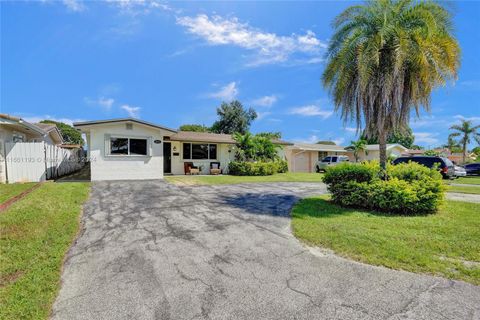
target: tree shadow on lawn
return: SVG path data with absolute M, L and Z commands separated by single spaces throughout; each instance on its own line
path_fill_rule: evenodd
M 337 217 L 342 215 L 345 216 L 357 214 L 362 214 L 368 216 L 373 216 L 391 218 L 403 218 L 426 217 L 436 213 L 429 213 L 407 214 L 383 212 L 370 209 L 355 207 L 343 207 L 334 203 L 326 196 L 324 197 L 307 198 L 299 201 L 292 209 L 292 217 L 300 218 L 301 219 L 306 216 L 310 217 L 321 218 Z
M 259 215 L 267 215 L 281 217 L 289 217 L 291 209 L 295 203 L 297 203 L 301 198 L 294 195 L 270 193 L 244 193 L 246 194 L 230 195 L 220 195 L 220 201 L 228 205 L 244 210 L 248 213 Z

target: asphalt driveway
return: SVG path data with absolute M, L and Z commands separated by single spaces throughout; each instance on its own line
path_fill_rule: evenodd
M 256 184 L 180 187 L 158 181 L 108 182 L 94 183 L 91 197 L 85 207 L 83 231 L 67 258 L 62 279 L 62 288 L 53 309 L 53 319 L 328 319 L 480 319 L 480 288 L 466 283 L 369 266 L 349 261 L 321 251 L 306 248 L 291 235 L 288 213 L 293 203 L 301 197 L 327 192 L 321 184 L 296 183 Z

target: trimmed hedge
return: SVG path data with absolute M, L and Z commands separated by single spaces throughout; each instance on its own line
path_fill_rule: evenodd
M 380 179 L 380 168 L 377 162 L 368 162 L 370 163 L 358 164 L 344 163 L 328 169 L 323 179 L 332 195 L 333 202 L 346 207 L 364 208 L 391 213 L 410 214 L 422 214 L 435 212 L 444 199 L 444 187 L 441 175 L 437 170 L 431 169 L 416 163 L 406 163 L 387 167 L 387 180 Z
M 272 175 L 278 173 L 284 173 L 288 171 L 288 163 L 284 160 L 275 160 L 277 161 L 261 162 L 254 162 L 238 161 L 230 162 L 228 167 L 230 175 L 245 176 L 259 176 Z

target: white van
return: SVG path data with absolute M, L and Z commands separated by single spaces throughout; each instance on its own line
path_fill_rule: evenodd
M 329 156 L 325 157 L 321 160 L 317 161 L 315 168 L 317 173 L 320 172 L 325 171 L 327 167 L 336 165 L 343 162 L 348 162 L 349 158 L 346 156 L 334 155 L 336 156 Z

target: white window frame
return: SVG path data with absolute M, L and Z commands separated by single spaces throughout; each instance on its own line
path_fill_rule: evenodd
M 105 148 L 106 146 L 106 156 L 111 157 L 150 157 L 152 156 L 151 143 L 152 137 L 138 136 L 110 135 L 106 135 L 105 143 L 106 142 L 107 142 Z M 146 140 L 147 144 L 147 154 L 143 155 L 135 154 L 130 154 L 130 139 L 142 140 Z M 127 145 L 127 154 L 112 154 L 111 151 L 111 140 L 113 139 L 126 139 L 128 140 Z
M 181 149 L 182 155 L 182 159 L 186 161 L 218 161 L 219 145 L 219 144 L 215 143 L 211 143 L 191 142 L 185 142 L 183 143 L 182 144 L 182 151 Z M 195 144 L 202 145 L 207 145 L 208 154 L 208 158 L 204 159 L 192 159 L 193 148 L 192 145 Z M 183 149 L 185 144 L 189 144 L 190 146 L 190 158 L 184 158 L 184 154 Z M 210 145 L 215 145 L 216 147 L 216 158 L 214 159 L 210 159 Z

